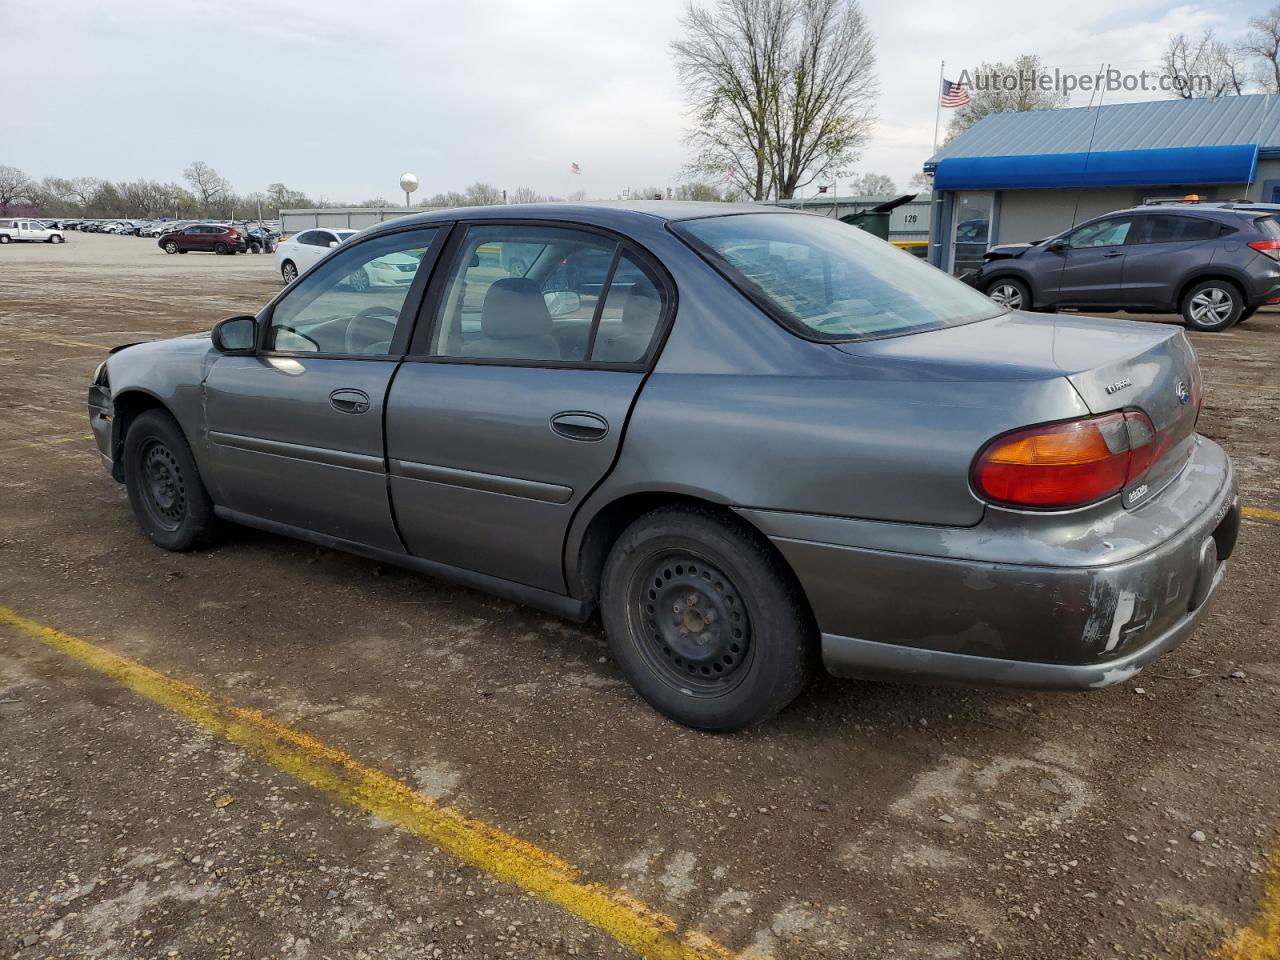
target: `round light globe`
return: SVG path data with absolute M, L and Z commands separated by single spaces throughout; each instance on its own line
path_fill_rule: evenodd
M 404 173 L 400 178 L 400 187 L 404 192 L 409 193 L 415 192 L 419 185 L 419 180 L 413 173 Z

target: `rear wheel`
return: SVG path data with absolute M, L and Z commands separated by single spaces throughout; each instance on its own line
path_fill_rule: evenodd
M 281 271 L 282 277 L 286 285 L 290 284 L 296 280 L 298 276 L 298 271 L 296 265 L 291 261 L 287 260 L 282 264 Z
M 736 731 L 772 717 L 800 693 L 814 669 L 815 632 L 809 611 L 788 570 L 770 548 L 740 524 L 697 507 L 665 508 L 642 516 L 625 531 L 609 553 L 602 584 L 602 614 L 610 649 L 625 676 L 641 696 L 660 712 L 682 724 L 710 731 Z
M 123 462 L 126 486 L 136 520 L 153 543 L 167 550 L 186 551 L 198 545 L 211 530 L 214 520 L 212 503 L 203 484 L 189 446 L 177 422 L 166 411 L 150 410 L 143 413 L 129 426 L 124 445 Z
M 991 282 L 984 291 L 988 297 L 997 303 L 1011 310 L 1028 310 L 1031 306 L 1031 300 L 1029 291 L 1026 285 L 1020 281 L 1009 278 L 1000 278 Z
M 177 245 L 174 241 L 169 241 L 165 243 L 163 248 L 167 254 L 171 255 L 179 252 Z
M 224 243 L 220 242 L 214 245 L 214 253 L 217 255 L 226 255 L 229 251 L 228 246 Z
M 1209 280 L 1193 285 L 1183 297 L 1182 312 L 1186 323 L 1191 329 L 1208 332 L 1221 331 L 1237 323 L 1243 311 L 1243 299 L 1238 289 L 1230 282 L 1218 280 Z

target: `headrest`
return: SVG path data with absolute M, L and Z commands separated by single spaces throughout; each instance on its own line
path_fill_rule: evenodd
M 507 277 L 494 282 L 487 290 L 483 303 L 481 317 L 481 330 L 484 337 L 492 339 L 508 339 L 549 335 L 553 332 L 553 323 L 539 284 L 531 278 Z
M 650 284 L 642 283 L 631 287 L 623 304 L 622 321 L 624 328 L 637 329 L 646 333 L 652 330 L 658 319 L 661 309 L 661 300 L 657 291 Z

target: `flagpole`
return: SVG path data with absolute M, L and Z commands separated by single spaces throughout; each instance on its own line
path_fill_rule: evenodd
M 931 156 L 937 152 L 938 134 L 940 120 L 941 100 L 941 91 L 944 80 L 945 68 L 945 60 L 940 61 L 939 79 L 935 91 L 935 127 L 933 141 L 933 148 Z

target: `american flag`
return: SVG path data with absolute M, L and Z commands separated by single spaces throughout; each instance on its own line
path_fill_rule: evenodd
M 578 175 L 582 175 L 582 171 L 578 163 L 574 162 L 571 162 L 570 169 L 571 174 Z
M 971 97 L 962 83 L 949 81 L 944 79 L 942 83 L 941 98 L 940 102 L 942 107 L 949 108 L 958 108 L 968 105 L 971 101 Z

